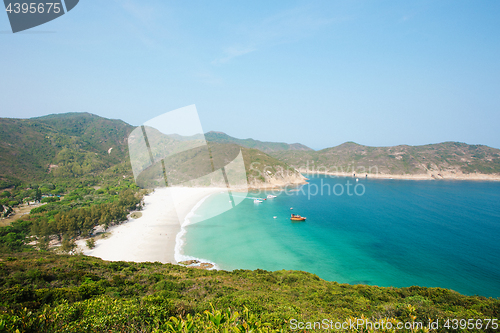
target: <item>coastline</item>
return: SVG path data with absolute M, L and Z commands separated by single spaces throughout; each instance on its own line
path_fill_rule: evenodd
M 186 227 L 191 224 L 190 219 L 194 216 L 195 212 L 211 195 L 227 191 L 227 188 L 217 187 L 170 187 L 168 188 L 159 188 L 144 197 L 144 206 L 139 217 L 134 219 L 131 212 L 127 220 L 108 228 L 104 233 L 104 237 L 95 238 L 95 248 L 89 249 L 86 245 L 86 239 L 81 239 L 76 242 L 83 255 L 93 256 L 110 261 L 155 262 L 178 264 L 207 269 L 218 269 L 217 264 L 206 259 L 189 256 L 183 253 L 183 248 L 187 231 Z M 257 190 L 282 190 L 285 185 L 298 185 L 307 183 L 302 175 L 298 179 L 288 184 L 281 181 L 277 182 L 269 182 L 249 185 L 248 191 Z
M 208 265 L 208 269 L 218 269 L 217 264 L 206 259 L 191 256 L 183 254 L 183 247 L 185 243 L 185 237 L 187 233 L 186 227 L 192 223 L 190 219 L 193 217 L 197 209 L 204 203 L 206 199 L 212 195 L 217 193 L 212 193 L 207 195 L 196 203 L 192 208 L 188 214 L 180 222 L 180 229 L 175 238 L 174 258 L 176 262 L 187 265 L 200 264 Z
M 369 173 L 342 172 L 317 171 L 304 169 L 299 169 L 300 172 L 304 174 L 313 174 L 327 175 L 339 177 L 367 178 L 374 179 L 390 179 L 413 180 L 459 180 L 482 181 L 500 181 L 500 175 L 494 174 L 493 175 L 473 173 L 475 174 L 467 174 L 444 171 L 436 172 L 438 173 L 414 174 L 407 174 L 403 175 L 399 174 Z
M 177 259 L 182 259 L 181 249 L 182 245 L 183 227 L 189 224 L 189 218 L 209 195 L 226 190 L 222 188 L 196 188 L 178 187 L 176 188 L 158 188 L 152 193 L 144 197 L 144 206 L 141 217 L 134 219 L 130 218 L 118 225 L 111 227 L 106 231 L 111 235 L 105 238 L 97 239 L 93 249 L 88 249 L 83 239 L 78 242 L 79 247 L 84 249 L 83 254 L 111 261 L 156 262 L 177 264 Z M 175 202 L 172 198 L 173 193 L 175 197 Z M 176 244 L 179 239 L 179 245 Z

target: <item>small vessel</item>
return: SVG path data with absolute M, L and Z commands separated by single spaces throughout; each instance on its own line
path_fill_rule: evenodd
M 254 199 L 254 203 L 262 203 L 263 201 L 259 199 Z
M 303 217 L 299 215 L 295 214 L 291 214 L 291 220 L 294 221 L 305 221 L 306 219 L 306 217 Z
M 268 199 L 274 198 L 277 196 L 273 195 L 270 194 L 268 195 L 267 196 Z
M 293 210 L 293 207 L 291 207 L 290 210 Z
M 356 178 L 356 182 L 360 181 L 358 180 L 360 179 Z
M 277 216 L 272 217 L 275 219 L 277 219 Z

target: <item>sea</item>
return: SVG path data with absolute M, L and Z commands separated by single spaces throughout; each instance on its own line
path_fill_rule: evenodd
M 360 179 L 308 174 L 309 184 L 276 192 L 248 192 L 247 198 L 234 208 L 212 218 L 205 219 L 227 203 L 227 196 L 217 194 L 209 197 L 191 214 L 184 238 L 183 253 L 188 256 L 198 258 L 215 263 L 219 269 L 228 270 L 242 269 L 297 270 L 313 273 L 326 280 L 342 283 L 400 287 L 419 286 L 448 288 L 466 295 L 477 295 L 500 298 L 500 182 L 427 180 Z M 289 219 L 292 213 L 307 217 L 305 222 L 294 222 Z M 256 204 L 253 198 L 266 198 L 269 193 L 277 196 Z M 246 194 L 232 193 L 236 196 Z

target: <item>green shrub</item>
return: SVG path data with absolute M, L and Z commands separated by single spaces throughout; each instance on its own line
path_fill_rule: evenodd
M 91 238 L 86 241 L 86 245 L 89 249 L 93 249 L 95 246 L 95 239 L 93 238 Z
M 48 203 L 53 202 L 60 201 L 60 198 L 58 197 L 52 196 L 54 197 L 45 197 L 41 199 L 41 203 Z

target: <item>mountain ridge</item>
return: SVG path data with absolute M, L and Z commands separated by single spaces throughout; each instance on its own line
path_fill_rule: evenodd
M 116 164 L 128 162 L 128 152 L 127 137 L 135 127 L 121 120 L 104 118 L 90 113 L 64 113 L 26 119 L 0 118 L 0 185 L 5 186 L 23 180 L 47 178 L 49 174 L 59 177 L 73 178 L 85 175 L 94 175 Z M 383 147 L 366 146 L 350 141 L 345 142 L 337 146 L 316 151 L 299 143 L 293 144 L 234 138 L 222 132 L 211 131 L 205 134 L 206 141 L 210 143 L 233 144 L 250 149 L 245 151 L 253 158 L 257 158 L 261 152 L 270 156 L 264 161 L 278 166 L 289 165 L 302 172 L 316 172 L 321 167 L 324 173 L 333 172 L 344 175 L 355 173 L 364 173 L 371 176 L 389 176 L 424 179 L 458 178 L 471 179 L 496 178 L 500 179 L 500 150 L 484 145 L 471 145 L 461 142 L 450 141 L 439 143 L 414 146 L 402 145 Z M 247 158 L 246 162 L 247 166 L 253 162 Z M 376 167 L 376 173 L 369 167 Z
M 302 144 L 298 143 L 289 144 L 282 142 L 272 142 L 256 140 L 251 138 L 245 139 L 240 139 L 230 136 L 223 132 L 211 131 L 204 134 L 207 141 L 222 143 L 234 143 L 247 148 L 251 148 L 258 149 L 266 153 L 285 150 L 297 150 L 312 151 L 314 150 Z

